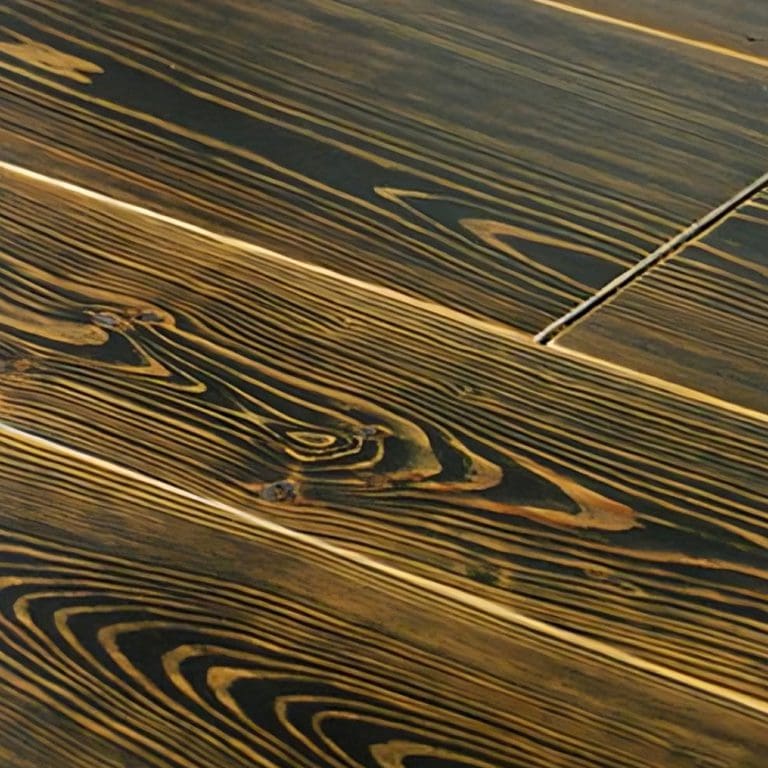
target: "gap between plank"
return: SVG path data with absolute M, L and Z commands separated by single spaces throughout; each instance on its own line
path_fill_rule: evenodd
M 577 7 L 555 0 L 528 0 L 530 2 L 567 13 L 610 25 L 620 27 L 635 32 L 655 37 L 742 61 L 762 67 L 768 67 L 768 58 L 757 56 L 681 35 L 630 21 Z
M 535 342 L 545 346 L 550 344 L 563 332 L 584 320 L 589 315 L 614 298 L 645 273 L 698 237 L 709 231 L 735 210 L 761 191 L 768 183 L 768 171 L 760 177 L 699 219 L 630 268 L 622 273 L 561 317 L 555 320 L 533 337 Z M 546 0 L 533 0 L 538 3 Z
M 540 338 L 552 325 L 534 337 L 502 323 L 481 319 L 435 302 L 411 296 L 396 290 L 358 279 L 312 263 L 293 258 L 241 239 L 225 235 L 135 204 L 120 200 L 75 184 L 0 160 L 0 169 L 125 211 L 150 218 L 191 233 L 258 256 L 290 265 L 349 285 L 468 326 L 489 334 L 527 345 L 538 343 L 546 347 L 553 353 L 568 357 L 576 357 L 571 350 L 549 342 L 543 343 Z M 666 391 L 677 397 L 704 403 L 712 407 L 735 413 L 741 417 L 768 423 L 768 414 L 700 392 L 682 385 L 635 371 L 602 359 L 583 355 L 580 359 L 587 360 L 594 366 L 636 381 L 640 380 L 653 389 Z M 762 179 L 768 179 L 767 173 Z M 644 260 L 648 261 L 654 254 Z
M 17 428 L 0 421 L 0 433 L 51 452 L 55 452 L 175 496 L 215 510 L 286 539 L 305 545 L 394 579 L 452 602 L 463 605 L 499 620 L 506 622 L 645 673 L 764 715 L 768 716 L 768 701 L 710 682 L 645 659 L 601 641 L 590 638 L 531 617 L 496 602 L 400 569 L 365 555 L 328 542 L 311 534 L 306 534 L 229 504 L 205 497 L 142 473 Z
M 144 474 L 22 430 L 0 421 L 0 433 L 23 440 L 47 450 L 56 452 L 217 511 L 283 537 L 315 548 L 488 615 L 635 669 L 768 716 L 768 701 L 712 683 L 648 660 L 610 645 L 549 624 L 492 601 L 397 568 L 364 555 L 327 542 L 317 537 L 299 532 L 232 505 L 202 496 Z M 435 303 L 415 298 L 399 292 L 340 274 L 326 268 L 298 260 L 236 238 L 228 237 L 181 220 L 0 160 L 0 169 L 144 216 L 261 256 L 296 266 L 469 325 L 483 331 L 529 343 L 531 337 L 501 324 L 481 320 Z M 766 420 L 768 415 L 738 407 L 737 411 Z M 706 398 L 727 406 L 727 402 Z M 675 392 L 687 389 L 675 386 Z

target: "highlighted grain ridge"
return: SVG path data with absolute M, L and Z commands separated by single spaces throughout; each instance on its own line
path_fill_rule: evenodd
M 76 56 L 58 50 L 46 44 L 38 42 L 6 28 L 0 28 L 0 33 L 5 33 L 17 42 L 0 42 L 0 53 L 10 56 L 30 66 L 47 71 L 52 74 L 85 84 L 90 84 L 92 80 L 91 75 L 103 73 L 103 69 L 98 65 Z
M 234 519 L 238 519 L 305 546 L 316 548 L 334 556 L 346 559 L 383 575 L 395 578 L 415 588 L 431 592 L 436 598 L 464 605 L 501 621 L 508 622 L 615 662 L 749 709 L 768 716 L 768 702 L 703 680 L 633 655 L 606 643 L 588 638 L 528 616 L 489 600 L 399 569 L 364 555 L 327 542 L 314 536 L 299 532 L 228 504 L 196 494 L 144 474 L 31 434 L 0 422 L 0 433 L 24 440 L 43 449 L 52 450 L 111 472 L 207 507 Z
M 626 29 L 630 31 L 654 37 L 730 58 L 761 67 L 768 67 L 768 58 L 749 54 L 704 41 L 699 40 L 663 30 L 600 13 L 580 8 L 554 0 L 531 0 L 531 2 L 560 11 L 598 22 Z M 757 39 L 747 37 L 751 42 Z
M 454 606 L 479 604 L 563 645 L 657 670 L 760 701 L 765 691 L 750 669 L 764 648 L 738 612 L 745 577 L 756 592 L 763 576 L 742 552 L 768 542 L 768 528 L 760 515 L 768 490 L 760 471 L 766 428 L 564 359 L 533 343 L 493 337 L 414 305 L 276 255 L 259 259 L 254 249 L 93 195 L 8 172 L 2 214 L 14 223 L 0 250 L 10 256 L 4 290 L 33 312 L 18 334 L 9 315 L 0 341 L 11 362 L 32 357 L 33 368 L 0 376 L 4 421 L 112 465 L 120 465 L 143 483 L 148 466 L 164 488 L 185 489 L 201 508 L 191 517 L 204 525 L 238 519 L 244 533 L 255 518 L 306 543 L 307 551 L 336 552 L 350 563 L 374 563 L 412 590 L 428 584 Z M 70 320 L 97 334 L 89 347 L 46 338 L 44 317 Z M 715 612 L 673 570 L 679 565 L 695 567 L 700 578 L 729 596 Z M 671 593 L 692 609 L 658 616 L 650 595 Z M 603 583 L 583 584 L 585 566 L 598 560 L 609 567 Z M 675 549 L 667 552 L 667 523 L 678 528 Z M 557 606 L 539 597 L 553 586 L 562 597 Z M 707 549 L 713 528 L 722 534 L 717 554 Z M 737 490 L 747 468 L 752 472 L 750 489 Z M 610 574 L 628 556 L 626 573 Z M 124 351 L 116 361 L 112 342 Z M 589 529 L 573 536 L 573 524 Z

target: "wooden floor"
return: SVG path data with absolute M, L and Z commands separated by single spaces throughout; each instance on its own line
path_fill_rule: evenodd
M 768 365 L 766 361 L 766 344 L 768 340 L 768 193 L 755 194 L 669 259 L 639 278 L 611 303 L 567 331 L 556 341 L 568 348 L 615 361 L 652 375 L 757 411 L 768 414 Z
M 0 12 L 0 768 L 658 768 L 765 768 L 768 761 L 768 544 L 768 4 L 762 1 L 450 0 L 201 0 L 5 0 Z

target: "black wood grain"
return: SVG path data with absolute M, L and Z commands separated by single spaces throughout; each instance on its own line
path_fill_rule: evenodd
M 63 767 L 264 768 L 545 768 L 638 768 L 645 765 L 759 768 L 767 748 L 765 715 L 655 678 L 473 608 L 368 569 L 354 561 L 184 499 L 0 429 L 0 685 L 5 693 L 0 713 L 0 753 L 9 767 L 54 765 Z
M 337 0 L 239 1 L 11 0 L 0 15 L 0 141 L 5 159 L 134 201 L 368 281 L 531 332 L 540 329 L 757 176 L 766 166 L 764 67 L 549 8 L 527 0 L 455 2 L 341 2 Z
M 3 286 L 0 296 L 0 407 L 5 421 L 199 495 L 231 504 L 361 554 L 516 609 L 732 691 L 764 697 L 766 688 L 766 581 L 768 424 L 558 354 L 515 333 L 457 320 L 450 313 L 393 298 L 250 248 L 210 238 L 16 174 L 2 174 L 0 252 Z

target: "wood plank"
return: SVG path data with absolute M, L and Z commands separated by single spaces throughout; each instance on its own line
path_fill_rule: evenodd
M 759 104 L 764 100 L 765 68 L 554 10 L 525 0 L 341 2 L 337 0 L 290 0 L 286 2 L 159 0 L 150 4 L 123 0 L 9 0 L 0 15 L 0 143 L 4 159 L 96 189 L 353 276 L 534 333 L 755 178 L 768 164 L 768 141 Z
M 692 44 L 707 44 L 725 49 L 735 55 L 762 57 L 768 66 L 768 5 L 762 0 L 677 0 L 673 3 L 662 0 L 566 0 L 562 4 L 557 2 L 552 4 L 606 16 L 605 22 L 624 21 L 647 28 L 649 34 L 663 34 L 676 35 Z M 550 0 L 531 0 L 537 2 Z
M 768 746 L 767 716 L 616 664 L 424 588 L 416 587 L 249 520 L 238 520 L 16 435 L 0 426 L 0 678 L 11 690 L 0 715 L 5 722 L 22 696 L 37 703 L 23 713 L 25 763 L 17 757 L 18 729 L 0 728 L 0 754 L 11 754 L 8 766 L 50 765 L 85 768 L 114 764 L 110 755 L 125 754 L 124 768 L 246 768 L 403 768 L 407 766 L 486 768 L 639 768 L 650 764 L 679 768 L 761 768 Z M 63 750 L 74 731 L 82 747 Z
M 401 301 L 257 249 L 216 239 L 5 170 L 0 178 L 0 348 L 5 360 L 0 379 L 0 413 L 6 422 L 218 501 L 225 502 L 410 572 L 461 589 L 732 690 L 766 697 L 767 508 L 768 421 L 747 418 L 561 356 L 517 334 L 455 320 L 448 312 Z
M 17 676 L 12 683 L 0 679 L 0 695 L 2 699 L 0 710 L 0 763 L 6 768 L 32 768 L 53 766 L 65 768 L 145 768 L 146 763 L 137 762 L 133 753 L 105 740 L 98 734 L 84 728 L 48 703 L 45 695 L 32 695 L 28 692 L 30 687 Z M 4 544 L 11 544 L 11 538 L 6 534 L 2 538 Z M 4 678 L 11 679 L 14 675 L 6 674 Z M 5 630 L 0 630 L 0 636 L 5 635 Z M 5 641 L 0 640 L 0 650 Z
M 768 193 L 763 192 L 744 204 L 715 228 L 631 284 L 616 297 L 557 338 L 556 344 L 562 348 L 602 358 L 627 367 L 760 412 L 768 414 L 768 365 L 765 352 L 768 341 L 768 254 L 765 245 L 768 234 Z

